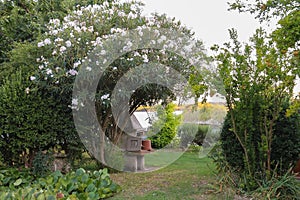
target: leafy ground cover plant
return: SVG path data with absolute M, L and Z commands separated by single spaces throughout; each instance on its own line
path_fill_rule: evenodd
M 31 179 L 19 178 L 16 180 L 16 177 L 6 180 L 8 178 L 3 178 L 5 174 L 9 175 L 9 171 L 1 171 L 0 177 L 1 189 L 3 191 L 0 195 L 0 199 L 14 200 L 17 199 L 30 200 L 34 199 L 39 200 L 65 199 L 84 200 L 90 199 L 94 200 L 107 198 L 112 196 L 116 193 L 120 191 L 120 186 L 116 184 L 111 180 L 107 169 L 92 172 L 84 170 L 82 167 L 77 170 L 64 175 L 59 171 L 54 172 L 50 175 L 44 178 L 40 178 L 36 180 L 31 183 L 28 181 L 24 181 Z

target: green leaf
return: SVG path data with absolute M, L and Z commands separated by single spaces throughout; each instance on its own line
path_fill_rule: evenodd
M 79 168 L 78 170 L 77 168 L 75 175 L 77 176 L 81 176 L 81 175 L 86 173 L 84 169 L 83 168 Z
M 84 184 L 85 183 L 88 181 L 89 177 L 89 175 L 88 174 L 84 174 L 81 178 L 81 180 Z
M 46 200 L 56 200 L 56 197 L 53 195 L 49 195 L 51 196 L 48 196 Z
M 22 179 L 21 178 L 17 179 L 14 183 L 14 186 L 18 186 L 22 183 Z
M 96 186 L 93 184 L 89 184 L 86 189 L 85 191 L 88 192 L 92 192 L 96 190 Z

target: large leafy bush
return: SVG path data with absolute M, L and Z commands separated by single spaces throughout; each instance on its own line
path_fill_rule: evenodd
M 65 105 L 58 104 L 54 96 L 43 95 L 42 91 L 37 91 L 34 87 L 30 87 L 32 84 L 28 77 L 28 73 L 17 71 L 16 73 L 11 75 L 11 78 L 6 80 L 4 84 L 0 86 L 0 112 L 0 132 L 1 140 L 0 142 L 1 154 L 4 163 L 10 166 L 17 165 L 26 165 L 27 167 L 31 167 L 34 156 L 38 151 L 51 149 L 57 145 L 61 144 L 65 150 L 72 149 L 71 145 L 77 145 L 81 144 L 78 140 L 72 123 L 68 123 L 72 120 L 72 116 L 62 115 L 61 110 L 65 110 L 69 108 Z
M 276 172 L 282 175 L 286 173 L 295 163 L 299 159 L 300 147 L 300 117 L 299 113 L 296 113 L 291 116 L 287 117 L 286 115 L 286 111 L 288 107 L 288 103 L 285 103 L 279 117 L 276 122 L 274 128 L 274 137 L 272 147 L 271 157 L 272 161 L 272 168 L 274 171 L 277 167 Z M 221 144 L 224 155 L 227 161 L 231 166 L 237 170 L 244 170 L 243 150 L 237 139 L 232 131 L 232 125 L 229 113 L 225 120 L 224 125 L 221 132 Z M 262 141 L 261 136 L 262 134 L 259 128 L 257 121 L 252 122 L 248 121 L 253 125 L 252 130 L 252 138 L 250 142 L 252 143 L 254 148 L 253 153 L 257 159 L 256 162 L 257 162 L 254 166 L 258 168 L 262 167 L 261 156 L 265 156 L 261 153 L 263 146 L 261 146 Z
M 166 105 L 165 109 L 161 106 L 159 106 L 157 110 L 157 114 L 158 120 L 154 122 L 154 123 L 149 132 L 148 135 L 154 134 L 154 135 L 150 137 L 151 143 L 153 148 L 162 148 L 166 146 L 171 143 L 171 142 L 175 137 L 177 133 L 177 128 L 179 125 L 181 120 L 181 116 L 176 116 L 174 113 L 175 109 L 175 105 L 171 103 L 167 105 Z

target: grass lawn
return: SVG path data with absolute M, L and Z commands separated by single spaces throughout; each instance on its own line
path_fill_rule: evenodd
M 137 200 L 141 199 L 158 200 L 173 200 L 177 199 L 182 200 L 182 199 L 191 200 L 201 199 L 205 200 L 210 199 L 235 199 L 233 191 L 225 191 L 219 192 L 220 189 L 218 185 L 214 174 L 215 170 L 214 166 L 211 160 L 208 157 L 200 158 L 198 153 L 186 152 L 177 160 L 168 166 L 155 171 L 144 173 L 115 173 L 111 174 L 112 180 L 121 185 L 123 191 L 110 198 L 114 200 L 132 199 Z M 156 155 L 153 154 L 146 158 L 146 166 L 156 166 L 154 165 L 160 166 L 165 161 L 161 158 L 165 156 L 160 156 L 160 160 L 155 160 Z M 170 158 L 170 151 L 164 155 Z M 174 158 L 178 156 L 178 152 L 174 152 Z

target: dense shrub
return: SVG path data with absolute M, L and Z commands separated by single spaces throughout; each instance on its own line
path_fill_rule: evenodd
M 280 117 L 277 121 L 274 127 L 275 131 L 271 156 L 271 159 L 276 162 L 273 163 L 273 168 L 275 168 L 278 163 L 278 170 L 283 174 L 290 168 L 294 165 L 296 161 L 300 159 L 300 112 L 296 113 L 286 118 L 286 110 L 290 105 L 286 104 L 281 112 Z
M 209 125 L 202 125 L 189 123 L 185 123 L 181 125 L 178 130 L 178 134 L 180 138 L 180 143 L 181 147 L 185 148 L 189 146 L 187 145 L 194 143 L 201 146 L 203 143 L 207 133 L 209 129 Z
M 64 105 L 58 104 L 55 96 L 44 95 L 42 91 L 37 91 L 28 79 L 29 75 L 20 71 L 17 71 L 0 86 L 0 138 L 1 136 L 0 145 L 0 154 L 3 159 L 4 164 L 11 166 L 26 165 L 27 167 L 31 167 L 35 155 L 38 151 L 52 148 L 60 144 L 68 155 L 77 155 L 75 151 L 70 152 L 74 147 L 79 147 L 83 148 L 75 130 L 73 122 L 71 109 Z M 82 152 L 79 150 L 78 154 Z
M 167 105 L 165 109 L 164 110 L 162 106 L 158 106 L 157 113 L 158 119 L 159 120 L 155 121 L 148 134 L 153 136 L 150 137 L 151 143 L 153 148 L 162 148 L 166 146 L 171 143 L 171 142 L 176 135 L 177 133 L 177 128 L 179 125 L 181 120 L 181 116 L 178 116 L 174 114 L 175 105 L 171 103 Z
M 271 156 L 272 162 L 272 169 L 276 168 L 276 173 L 285 174 L 299 158 L 300 148 L 300 117 L 299 113 L 295 113 L 289 117 L 286 116 L 286 111 L 289 105 L 285 103 L 279 117 L 276 122 L 274 128 L 274 139 L 273 139 Z M 225 157 L 227 161 L 230 165 L 236 169 L 244 169 L 243 150 L 241 146 L 236 137 L 232 131 L 232 125 L 230 117 L 230 114 L 228 114 L 225 120 L 221 133 L 222 148 Z M 253 123 L 252 136 L 250 141 L 255 149 L 252 152 L 256 154 L 257 162 L 256 167 L 259 168 L 262 163 L 260 159 L 262 155 L 261 154 L 261 144 L 262 142 L 261 137 L 262 133 L 260 132 L 258 122 L 253 121 L 248 123 Z

